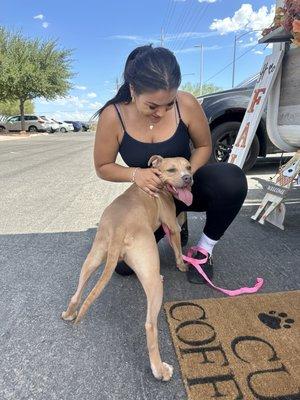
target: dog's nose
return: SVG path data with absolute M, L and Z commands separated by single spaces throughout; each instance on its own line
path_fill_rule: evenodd
M 186 183 L 191 183 L 192 179 L 191 175 L 185 174 L 187 175 L 183 175 L 182 178 L 185 184 Z

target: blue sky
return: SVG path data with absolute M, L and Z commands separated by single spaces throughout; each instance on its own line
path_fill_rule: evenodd
M 230 0 L 157 0 L 147 1 L 141 0 L 111 1 L 87 0 L 83 1 L 55 0 L 39 2 L 31 0 L 10 0 L 1 5 L 0 25 L 10 29 L 21 30 L 25 36 L 33 38 L 38 37 L 45 39 L 57 39 L 60 47 L 74 49 L 73 58 L 73 69 L 76 74 L 72 81 L 75 87 L 70 92 L 67 98 L 49 102 L 39 98 L 34 102 L 37 114 L 45 114 L 60 119 L 88 119 L 101 105 L 114 96 L 117 78 L 121 81 L 126 58 L 135 47 L 151 42 L 159 47 L 163 28 L 163 45 L 174 52 L 181 68 L 183 82 L 199 82 L 200 60 L 200 50 L 195 45 L 204 44 L 204 80 L 226 89 L 231 87 L 232 66 L 228 67 L 223 72 L 218 73 L 221 69 L 232 61 L 233 51 L 234 35 L 268 26 L 273 19 L 274 1 L 268 0 L 254 0 L 250 1 Z M 269 54 L 271 50 L 263 45 L 257 45 L 256 33 L 244 35 L 238 42 L 237 57 L 243 56 L 236 63 L 236 83 L 259 71 L 265 55 Z

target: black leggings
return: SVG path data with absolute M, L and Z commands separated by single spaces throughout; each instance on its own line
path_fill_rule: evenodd
M 247 194 L 247 180 L 242 169 L 233 164 L 225 163 L 207 164 L 198 169 L 193 176 L 194 182 L 192 188 L 193 198 L 193 202 L 189 207 L 175 198 L 176 210 L 177 215 L 183 211 L 206 212 L 206 223 L 203 232 L 210 238 L 214 240 L 219 240 L 237 215 Z M 157 243 L 165 234 L 161 226 L 155 233 Z

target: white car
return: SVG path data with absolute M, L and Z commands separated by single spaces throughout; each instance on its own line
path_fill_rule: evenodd
M 47 116 L 41 116 L 39 117 L 45 120 L 50 124 L 51 128 L 51 133 L 58 131 L 59 131 L 60 127 L 60 126 L 57 122 L 53 122 L 55 121 L 51 119 L 46 117 Z
M 31 132 L 49 132 L 51 129 L 51 124 L 44 119 L 35 115 L 30 115 L 26 114 L 28 115 L 24 115 L 25 126 L 25 130 Z M 3 131 L 11 132 L 12 131 L 21 131 L 21 115 L 16 115 L 8 118 L 4 121 L 0 121 L 0 132 Z
M 68 123 L 59 121 L 52 119 L 53 122 L 54 120 L 54 122 L 59 124 L 59 128 L 60 132 L 64 132 L 63 133 L 70 131 L 74 131 L 74 127 L 73 124 Z

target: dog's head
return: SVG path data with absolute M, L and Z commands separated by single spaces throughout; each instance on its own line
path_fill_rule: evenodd
M 164 158 L 158 155 L 154 155 L 148 160 L 148 165 L 158 169 L 161 173 L 160 178 L 168 191 L 176 198 L 188 205 L 192 205 L 193 197 L 191 191 L 191 187 L 193 183 L 191 168 L 189 161 L 182 157 Z

